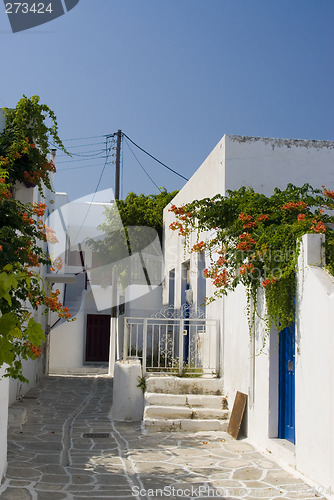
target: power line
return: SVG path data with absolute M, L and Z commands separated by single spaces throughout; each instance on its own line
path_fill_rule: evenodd
M 162 191 L 155 182 L 143 166 L 133 151 L 128 142 L 125 136 L 125 141 L 128 147 L 136 160 L 145 173 L 151 181 L 160 192 Z
M 89 161 L 89 159 L 85 158 L 76 158 L 78 159 L 67 160 L 57 161 L 57 164 L 63 164 L 67 163 L 80 162 Z M 106 158 L 105 153 L 105 151 L 103 151 L 104 156 L 102 156 L 94 155 L 94 159 L 104 159 Z M 101 150 L 101 152 L 100 155 L 102 152 Z M 91 158 L 93 157 L 88 157 Z
M 108 136 L 108 134 L 103 134 L 105 135 L 91 136 L 87 137 L 75 138 L 63 139 L 62 142 L 69 141 L 73 141 L 82 140 L 91 139 L 100 138 L 104 137 L 104 138 Z
M 81 153 L 77 153 L 69 152 L 69 153 L 71 156 L 88 157 L 96 156 L 101 153 L 105 150 L 101 148 L 96 150 L 86 151 Z M 67 157 L 66 153 L 62 155 L 59 156 L 63 157 Z
M 81 148 L 91 146 L 105 145 L 105 141 L 101 141 L 103 142 L 88 143 L 90 144 L 73 145 L 72 144 L 71 149 L 77 148 Z M 50 141 L 48 142 L 53 145 Z M 65 154 L 64 152 L 63 154 Z
M 188 182 L 189 179 L 172 169 L 149 153 L 144 149 L 137 144 L 123 132 L 123 136 L 124 136 L 134 145 L 139 149 L 156 161 L 163 166 Z
M 87 218 L 94 200 L 102 178 L 104 171 L 108 162 L 108 157 L 114 143 L 115 142 L 113 142 L 107 151 L 106 160 L 102 169 L 96 188 L 91 201 L 88 208 L 85 216 L 77 234 L 75 240 L 73 244 L 75 244 L 77 240 L 83 226 Z
M 60 172 L 65 172 L 71 170 L 77 169 L 92 168 L 100 166 L 101 165 L 94 164 L 92 165 L 83 165 L 76 167 L 71 167 L 59 169 L 57 167 L 57 173 Z M 106 163 L 109 164 L 111 163 Z

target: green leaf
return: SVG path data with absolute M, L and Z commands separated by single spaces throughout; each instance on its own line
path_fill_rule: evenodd
M 0 366 L 5 363 L 9 365 L 10 365 L 14 362 L 15 358 L 15 354 L 12 350 L 12 345 L 10 341 L 9 342 L 7 338 L 0 336 Z
M 37 347 L 41 344 L 41 342 L 45 340 L 45 335 L 43 329 L 41 325 L 31 318 L 28 323 L 28 325 L 24 333 L 27 337 L 30 343 Z
M 14 274 L 4 272 L 0 273 L 0 298 L 4 298 L 11 306 L 11 298 L 8 292 L 13 288 L 17 287 L 17 281 L 14 275 Z
M 20 338 L 21 336 L 21 332 L 19 328 L 19 322 L 17 316 L 12 313 L 7 313 L 0 317 L 0 334 L 8 339 L 11 338 Z

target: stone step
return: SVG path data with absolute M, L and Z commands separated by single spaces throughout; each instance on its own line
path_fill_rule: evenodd
M 224 409 L 228 408 L 227 400 L 224 396 L 210 395 L 180 394 L 171 394 L 155 393 L 151 393 L 145 392 L 145 405 L 172 406 L 189 406 L 193 408 Z
M 200 408 L 198 407 L 194 408 L 187 406 L 167 406 L 147 405 L 144 410 L 144 422 L 147 419 L 194 419 L 207 420 L 211 419 L 216 420 L 224 420 L 228 419 L 230 414 L 228 410 L 224 409 L 208 408 Z
M 15 406 L 13 406 L 8 408 L 8 427 L 19 426 L 20 426 L 25 423 L 27 415 L 27 410 L 26 408 L 22 408 Z
M 193 378 L 170 376 L 148 376 L 146 380 L 146 390 L 148 393 L 177 394 L 192 394 L 222 395 L 222 379 L 216 378 L 199 378 L 195 377 Z
M 224 420 L 213 419 L 209 420 L 193 419 L 157 419 L 151 418 L 143 420 L 143 427 L 144 431 L 154 432 L 163 431 L 178 431 L 189 432 L 212 431 L 227 431 L 228 421 Z

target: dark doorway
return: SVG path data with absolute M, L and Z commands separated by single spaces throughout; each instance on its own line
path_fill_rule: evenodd
M 86 351 L 85 362 L 109 362 L 110 329 L 110 315 L 103 315 L 89 314 L 87 317 L 86 344 Z

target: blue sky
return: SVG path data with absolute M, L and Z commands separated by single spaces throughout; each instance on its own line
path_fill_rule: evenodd
M 1 61 L 0 106 L 14 106 L 23 93 L 29 96 L 36 94 L 55 111 L 59 122 L 60 134 L 69 150 L 81 154 L 102 155 L 105 147 L 103 135 L 122 130 L 137 143 L 172 168 L 189 178 L 225 133 L 255 136 L 334 140 L 334 0 L 81 0 L 74 9 L 60 18 L 40 27 L 16 34 L 11 32 L 4 6 L 0 4 L 0 47 Z M 74 157 L 69 163 L 58 153 L 56 190 L 68 192 L 72 200 L 95 191 L 104 163 L 104 158 Z M 158 191 L 135 160 L 127 145 L 123 143 L 123 197 L 129 191 L 154 193 Z M 134 148 L 135 154 L 158 186 L 164 186 L 169 190 L 180 189 L 185 182 Z M 105 168 L 99 189 L 114 187 L 114 166 L 109 162 Z

